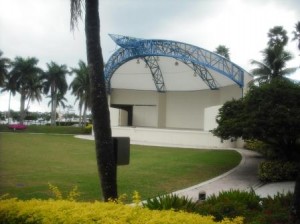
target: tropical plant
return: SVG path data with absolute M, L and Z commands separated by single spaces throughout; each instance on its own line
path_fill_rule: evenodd
M 229 48 L 228 48 L 224 45 L 219 45 L 214 52 L 215 53 L 220 55 L 224 57 L 229 60 L 230 60 L 230 57 Z
M 39 60 L 34 57 L 23 58 L 21 57 L 16 57 L 14 61 L 11 63 L 12 67 L 7 85 L 6 86 L 5 90 L 11 91 L 13 95 L 17 92 L 21 94 L 20 107 L 20 123 L 23 123 L 25 115 L 25 101 L 28 100 L 28 107 L 29 105 L 29 101 L 35 101 L 33 100 L 41 101 L 41 75 L 42 71 L 37 65 Z
M 104 66 L 100 40 L 100 29 L 99 6 L 99 0 L 85 0 L 85 30 L 86 38 L 87 60 L 89 71 L 91 102 L 91 108 L 93 120 L 93 126 L 96 148 L 96 155 L 99 174 L 101 182 L 101 186 L 105 202 L 106 200 L 118 198 L 117 191 L 116 163 L 114 155 L 111 129 L 110 122 L 110 117 L 107 97 L 104 76 Z M 74 28 L 82 14 L 82 6 L 83 0 L 71 0 L 71 28 Z
M 282 26 L 275 26 L 269 30 L 268 35 L 269 39 L 268 44 L 270 47 L 278 46 L 283 47 L 288 43 L 288 39 L 287 32 Z
M 294 36 L 292 40 L 294 40 L 298 41 L 298 48 L 300 51 L 300 21 L 298 21 L 295 25 L 295 31 L 294 29 L 293 34 Z
M 2 56 L 3 54 L 3 53 L 0 49 L 0 87 L 4 87 L 6 79 L 9 77 L 7 77 L 8 75 L 8 69 L 10 65 L 10 61 L 9 59 Z
M 293 58 L 292 54 L 284 49 L 288 41 L 287 32 L 280 26 L 276 26 L 268 31 L 268 35 L 269 39 L 267 48 L 262 51 L 263 57 L 262 62 L 255 60 L 251 60 L 251 64 L 257 66 L 250 72 L 256 77 L 252 83 L 262 84 L 263 83 L 269 82 L 273 79 L 279 77 L 284 77 L 295 72 L 297 68 L 293 67 L 294 68 L 287 68 L 287 63 Z
M 284 77 L 291 74 L 296 71 L 297 68 L 286 68 L 287 62 L 291 60 L 293 58 L 291 53 L 287 51 L 285 51 L 282 47 L 278 46 L 273 46 L 275 47 L 269 47 L 262 51 L 263 57 L 263 61 L 261 62 L 254 60 L 251 61 L 251 64 L 257 66 L 257 68 L 254 68 L 251 72 L 254 76 L 258 76 L 253 80 L 257 82 L 258 82 L 258 84 L 269 82 L 274 78 L 279 77 Z
M 56 125 L 56 111 L 58 104 L 58 98 L 63 99 L 65 94 L 66 94 L 68 87 L 68 85 L 66 79 L 66 74 L 68 73 L 67 66 L 65 65 L 59 65 L 54 62 L 49 63 L 51 64 L 47 63 L 47 71 L 44 73 L 43 78 L 45 80 L 43 84 L 44 92 L 47 95 L 50 91 L 51 105 L 51 125 L 54 126 Z
M 269 83 L 265 83 L 260 86 L 252 86 L 246 96 L 242 99 L 237 111 L 230 113 L 230 103 L 234 106 L 237 102 L 231 101 L 226 103 L 226 107 L 222 107 L 217 119 L 218 127 L 212 131 L 217 136 L 224 139 L 243 137 L 243 139 L 256 139 L 262 141 L 271 145 L 274 152 L 282 159 L 299 163 L 300 159 L 300 149 L 299 145 L 300 133 L 300 85 L 286 78 L 278 78 Z M 294 198 L 292 211 L 297 220 L 300 221 L 300 171 L 299 169 L 296 181 Z M 231 121 L 235 121 L 235 129 L 225 128 L 230 126 Z
M 86 64 L 82 61 L 80 60 L 78 64 L 79 68 L 72 68 L 72 72 L 76 75 L 74 79 L 71 83 L 68 89 L 72 89 L 72 94 L 76 96 L 76 102 L 77 100 L 79 104 L 80 118 L 80 123 L 86 124 L 86 113 L 88 108 L 89 110 L 91 106 L 90 99 L 90 82 L 88 72 L 88 68 Z M 83 118 L 81 121 L 82 109 L 83 107 Z

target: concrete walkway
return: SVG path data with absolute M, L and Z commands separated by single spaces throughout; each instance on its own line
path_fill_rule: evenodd
M 256 193 L 262 197 L 272 196 L 277 194 L 277 192 L 281 193 L 294 192 L 295 182 L 282 182 L 276 183 L 264 184 L 259 181 L 257 173 L 258 171 L 258 166 L 263 159 L 259 154 L 253 151 L 242 149 L 234 149 L 242 155 L 242 159 L 239 165 L 231 170 L 217 177 L 207 181 L 191 187 L 181 190 L 172 193 L 182 196 L 186 196 L 193 199 L 195 201 L 199 199 L 199 193 L 204 191 L 207 197 L 208 196 L 213 194 L 217 194 L 222 191 L 227 191 L 231 189 L 248 190 L 253 189 Z M 78 135 L 74 137 L 92 140 L 94 139 L 93 136 Z
M 199 192 L 205 192 L 207 196 L 214 194 L 218 195 L 217 194 L 222 191 L 227 191 L 233 189 L 245 190 L 247 191 L 253 189 L 258 195 L 262 197 L 273 196 L 277 194 L 277 192 L 283 193 L 292 192 L 294 191 L 295 182 L 285 182 L 265 184 L 259 181 L 257 174 L 259 164 L 263 159 L 259 154 L 253 151 L 241 149 L 234 149 L 242 155 L 242 159 L 239 165 L 230 171 L 208 181 L 199 184 L 173 193 L 182 196 L 186 196 L 195 200 L 199 200 Z

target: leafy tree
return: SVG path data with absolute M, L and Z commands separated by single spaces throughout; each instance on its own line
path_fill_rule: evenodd
M 218 127 L 211 132 L 222 139 L 227 139 L 241 137 L 244 139 L 256 139 L 272 145 L 274 150 L 280 158 L 290 161 L 295 161 L 300 162 L 300 148 L 299 144 L 300 136 L 300 84 L 285 78 L 276 78 L 269 83 L 265 83 L 259 86 L 252 86 L 246 96 L 242 99 L 238 101 L 232 101 L 228 102 L 221 108 L 217 117 Z M 294 202 L 294 212 L 300 220 L 300 196 L 299 198 L 300 170 L 296 182 Z
M 82 106 L 83 108 L 83 124 L 87 123 L 86 122 L 86 112 L 88 108 L 89 110 L 91 106 L 90 97 L 90 82 L 88 72 L 88 68 L 86 64 L 82 61 L 80 60 L 78 64 L 79 68 L 73 68 L 72 71 L 76 76 L 69 86 L 69 89 L 72 89 L 72 94 L 76 96 L 76 101 L 79 101 L 80 118 L 81 118 L 82 112 Z
M 100 29 L 99 6 L 98 0 L 85 0 L 85 31 L 86 37 L 87 59 L 89 71 L 91 102 L 91 108 L 93 119 L 93 126 L 95 138 L 96 150 L 96 155 L 98 168 L 104 200 L 106 201 L 110 198 L 117 198 L 116 164 L 114 156 L 110 122 L 110 117 L 104 77 L 104 66 L 100 40 Z M 74 28 L 82 14 L 82 4 L 83 0 L 71 0 L 71 28 Z
M 229 48 L 228 48 L 224 45 L 219 45 L 214 52 L 215 53 L 220 55 L 224 57 L 229 60 L 230 60 L 230 57 Z
M 10 61 L 9 59 L 2 56 L 3 54 L 3 53 L 0 49 L 0 87 L 2 87 L 5 85 L 5 81 L 8 77 L 7 78 L 8 74 L 8 69 L 10 66 Z
M 16 57 L 14 61 L 11 63 L 12 67 L 6 89 L 11 91 L 14 95 L 17 91 L 21 95 L 20 106 L 20 123 L 23 123 L 25 115 L 25 100 L 31 101 L 30 100 L 34 101 L 35 99 L 38 101 L 41 99 L 40 94 L 41 84 L 40 86 L 41 79 L 41 75 L 42 71 L 37 65 L 39 60 L 33 57 L 24 58 L 20 57 Z
M 63 98 L 67 91 L 68 87 L 68 85 L 66 79 L 66 74 L 68 73 L 67 66 L 65 65 L 59 65 L 54 62 L 49 63 L 51 64 L 47 63 L 47 71 L 44 73 L 43 78 L 45 80 L 43 84 L 44 92 L 47 95 L 50 91 L 51 105 L 51 125 L 54 126 L 56 125 L 56 111 L 58 104 L 58 97 Z

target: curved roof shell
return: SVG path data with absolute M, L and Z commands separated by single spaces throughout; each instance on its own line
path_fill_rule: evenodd
M 104 69 L 106 84 L 109 90 L 112 88 L 118 89 L 151 90 L 160 92 L 173 91 L 193 91 L 207 89 L 215 90 L 225 86 L 236 85 L 243 88 L 248 81 L 252 79 L 250 74 L 234 63 L 219 55 L 199 47 L 184 43 L 170 40 L 142 39 L 118 35 L 110 35 L 113 40 L 120 46 L 107 62 Z

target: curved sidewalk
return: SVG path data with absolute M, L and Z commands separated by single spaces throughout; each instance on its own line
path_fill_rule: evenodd
M 259 196 L 263 197 L 272 196 L 278 193 L 276 192 L 282 193 L 293 192 L 294 190 L 295 182 L 287 182 L 264 184 L 259 181 L 257 173 L 259 163 L 264 160 L 259 154 L 253 151 L 242 149 L 234 149 L 242 155 L 242 159 L 239 165 L 233 169 L 217 177 L 207 181 L 191 187 L 181 190 L 172 193 L 182 196 L 185 196 L 194 200 L 199 200 L 199 193 L 204 191 L 206 193 L 206 197 L 213 194 L 217 194 L 222 191 L 227 191 L 231 189 L 248 190 L 253 189 Z

